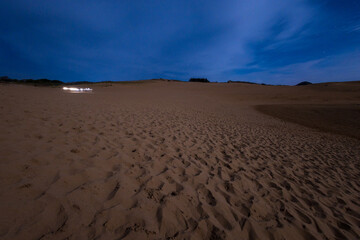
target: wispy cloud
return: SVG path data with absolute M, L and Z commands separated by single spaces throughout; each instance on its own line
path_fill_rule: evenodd
M 286 83 L 302 79 L 301 72 L 322 71 L 321 67 L 315 64 L 312 68 L 307 65 L 319 59 L 334 59 L 338 56 L 356 57 L 351 54 L 359 50 L 360 28 L 357 8 L 347 2 L 342 4 L 332 1 L 324 3 L 301 0 L 287 1 L 278 0 L 238 1 L 166 1 L 108 1 L 104 2 L 75 0 L 65 0 L 60 2 L 15 0 L 0 2 L 0 73 L 17 77 L 46 77 L 68 81 L 81 80 L 121 80 L 160 77 L 176 78 L 185 80 L 192 76 L 205 76 L 214 81 L 238 80 Z M 333 61 L 328 68 L 339 69 L 343 61 Z M 348 65 L 355 67 L 355 58 Z M 351 71 L 355 79 L 357 71 Z
M 349 32 L 360 32 L 360 24 L 352 26 L 351 26 L 349 30 Z

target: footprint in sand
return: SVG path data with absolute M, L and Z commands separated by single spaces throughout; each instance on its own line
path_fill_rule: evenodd
M 216 206 L 217 202 L 213 195 L 211 191 L 207 189 L 204 185 L 201 184 L 198 188 L 198 191 L 199 195 L 204 197 L 206 201 L 206 203 L 212 206 Z

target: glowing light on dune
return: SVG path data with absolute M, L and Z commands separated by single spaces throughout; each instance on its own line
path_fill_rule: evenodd
M 63 90 L 68 91 L 79 92 L 83 92 L 92 91 L 92 89 L 90 88 L 83 88 L 67 87 L 63 87 Z

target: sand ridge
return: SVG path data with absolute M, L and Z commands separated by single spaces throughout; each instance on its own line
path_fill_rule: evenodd
M 322 102 L 359 102 L 359 92 L 346 93 L 305 88 L 237 85 L 156 82 L 147 84 L 102 86 L 94 87 L 93 94 L 67 94 L 56 88 L 42 88 L 8 85 L 0 85 L 0 108 L 1 112 L 0 145 L 1 160 L 0 177 L 0 238 L 5 239 L 327 239 L 358 239 L 360 234 L 360 176 L 359 167 L 360 145 L 357 139 L 308 128 L 265 115 L 253 109 L 256 104 L 293 103 L 308 96 L 305 101 Z

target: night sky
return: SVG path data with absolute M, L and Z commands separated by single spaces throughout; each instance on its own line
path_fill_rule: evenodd
M 316 0 L 301 1 L 297 0 L 198 1 L 164 1 L 135 1 L 51 0 L 1 0 L 0 5 L 0 76 L 8 76 L 12 78 L 45 78 L 66 81 L 113 81 L 161 78 L 187 80 L 191 77 L 206 77 L 211 81 L 222 81 L 235 80 L 274 84 L 293 84 L 303 81 L 319 82 L 360 80 L 360 0 Z

